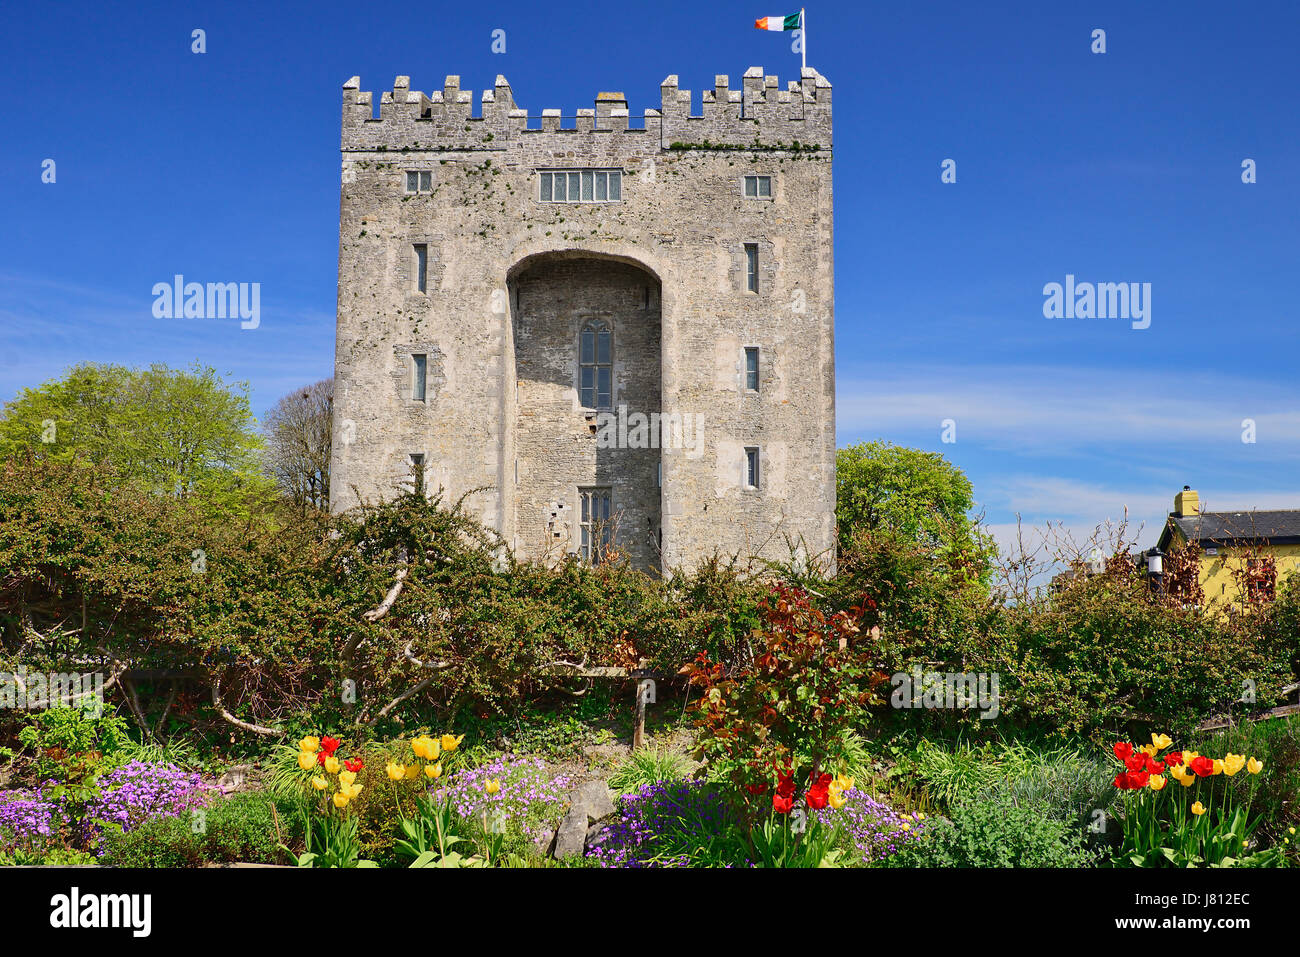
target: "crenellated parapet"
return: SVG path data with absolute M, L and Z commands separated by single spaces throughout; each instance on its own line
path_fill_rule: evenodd
M 493 89 L 482 91 L 476 111 L 473 91 L 460 89 L 460 76 L 446 76 L 442 90 L 426 93 L 411 89 L 409 76 L 397 76 L 391 91 L 381 92 L 377 116 L 372 92 L 360 90 L 360 77 L 353 77 L 343 86 L 342 148 L 346 151 L 457 150 L 501 150 L 529 138 L 552 134 L 607 134 L 632 138 L 628 145 L 644 149 L 648 141 L 661 147 L 717 145 L 738 147 L 798 144 L 831 149 L 831 84 L 812 68 L 804 68 L 802 77 L 781 90 L 777 76 L 764 75 L 761 67 L 751 67 L 744 75 L 739 89 L 731 89 L 728 75 L 716 75 L 714 89 L 702 92 L 699 115 L 693 113 L 692 92 L 679 88 L 677 75 L 668 76 L 661 85 L 661 108 L 644 110 L 644 124 L 633 128 L 627 101 L 621 92 L 601 92 L 593 107 L 565 115 L 559 109 L 543 109 L 536 119 L 516 104 L 509 82 L 498 74 Z

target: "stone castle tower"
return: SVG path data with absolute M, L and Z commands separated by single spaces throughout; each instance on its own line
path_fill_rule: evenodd
M 356 76 L 344 85 L 337 336 L 331 502 L 340 510 L 416 487 L 454 501 L 468 492 L 467 508 L 525 556 L 598 559 L 611 542 L 643 568 L 688 568 L 715 552 L 790 558 L 792 544 L 815 556 L 833 543 L 835 425 L 830 84 L 812 68 L 786 88 L 754 66 L 736 91 L 719 75 L 694 116 L 690 96 L 671 75 L 661 85 L 662 107 L 645 110 L 643 128 L 633 128 L 623 94 L 605 92 L 571 118 L 549 108 L 532 124 L 503 76 L 482 96 L 480 114 L 455 75 L 431 95 L 411 90 L 404 75 L 382 96 L 378 115 Z

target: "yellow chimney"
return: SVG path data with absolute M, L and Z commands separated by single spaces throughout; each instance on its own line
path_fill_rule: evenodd
M 1199 512 L 1199 502 L 1198 493 L 1185 485 L 1183 490 L 1177 493 L 1174 500 L 1174 516 L 1181 517 L 1197 516 Z

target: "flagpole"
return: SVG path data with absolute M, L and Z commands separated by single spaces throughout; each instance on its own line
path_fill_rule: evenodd
M 806 70 L 807 63 L 806 60 L 807 35 L 806 26 L 806 10 L 801 8 L 800 20 L 801 36 L 801 52 L 802 58 L 801 79 L 802 81 L 803 70 Z

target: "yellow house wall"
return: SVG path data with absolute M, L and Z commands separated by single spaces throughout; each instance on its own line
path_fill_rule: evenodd
M 1200 582 L 1203 594 L 1207 602 L 1231 604 L 1240 602 L 1241 598 L 1236 572 L 1244 572 L 1248 558 L 1255 557 L 1249 549 L 1238 547 L 1229 548 L 1220 546 L 1216 555 L 1203 555 L 1200 564 Z M 1280 586 L 1287 577 L 1300 571 L 1300 545 L 1279 545 L 1261 549 L 1255 554 L 1272 556 L 1276 562 L 1277 582 Z

